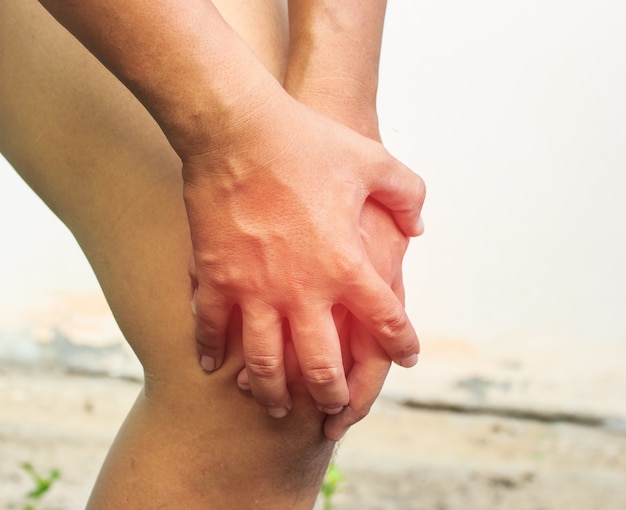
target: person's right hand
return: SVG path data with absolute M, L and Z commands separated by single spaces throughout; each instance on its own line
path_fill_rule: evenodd
M 344 60 L 334 52 L 338 60 L 332 62 L 323 47 L 313 46 L 318 55 L 312 55 L 310 50 L 292 49 L 285 86 L 290 95 L 304 104 L 377 142 L 381 142 L 376 105 L 375 87 L 363 87 L 363 83 L 371 83 L 376 76 L 368 73 L 369 67 L 355 67 L 362 72 L 353 73 L 347 72 Z M 348 404 L 340 413 L 326 417 L 323 430 L 328 438 L 335 441 L 342 437 L 349 428 L 366 416 L 381 390 L 389 370 L 391 361 L 371 333 L 357 320 L 343 309 L 336 309 L 335 319 L 342 343 L 342 352 L 350 396 Z M 408 239 L 398 228 L 388 210 L 369 197 L 364 205 L 360 219 L 360 236 L 370 262 L 396 295 L 400 302 L 404 304 L 404 286 L 402 276 L 402 261 L 408 245 Z M 344 55 L 350 54 L 350 49 L 343 48 Z M 332 75 L 327 74 L 331 69 L 336 73 Z M 312 66 L 311 61 L 318 63 Z
M 349 399 L 338 336 L 331 311 L 334 305 L 342 305 L 353 314 L 391 359 L 403 366 L 415 365 L 418 348 L 417 338 L 400 301 L 370 263 L 359 234 L 359 223 L 364 203 L 369 196 L 384 205 L 405 235 L 420 234 L 419 216 L 424 195 L 423 181 L 389 154 L 383 146 L 311 110 L 285 95 L 277 95 L 230 130 L 210 151 L 183 157 L 184 194 L 194 249 L 196 291 L 193 299 L 196 315 L 196 337 L 200 347 L 202 365 L 208 372 L 220 366 L 224 355 L 225 331 L 233 306 L 239 306 L 242 312 L 244 353 L 252 395 L 274 416 L 284 416 L 291 406 L 284 372 L 282 326 L 288 320 L 298 361 L 309 390 L 320 409 L 332 415 L 341 411 Z
M 332 440 L 339 440 L 350 427 L 365 417 L 381 391 L 389 370 L 391 361 L 372 335 L 359 321 L 349 314 L 342 315 L 335 313 L 336 321 L 340 335 L 350 397 L 349 402 L 340 413 L 327 417 L 324 424 L 325 435 Z M 360 222 L 360 231 L 362 241 L 371 263 L 397 296 L 404 305 L 404 288 L 402 276 L 402 260 L 408 246 L 408 239 L 398 229 L 386 209 L 370 198 L 365 204 Z

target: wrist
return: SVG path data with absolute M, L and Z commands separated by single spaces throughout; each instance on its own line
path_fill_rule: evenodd
M 378 68 L 384 16 L 386 2 L 382 0 L 372 0 L 365 9 L 358 0 L 347 0 L 340 2 L 330 2 L 323 0 L 289 0 L 290 29 L 290 47 L 285 79 L 285 89 L 295 98 L 369 137 L 379 139 L 376 100 L 378 84 Z
M 260 73 L 256 75 L 248 74 L 245 80 L 241 80 L 241 84 L 227 89 L 220 89 L 211 95 L 211 99 L 206 102 L 202 100 L 192 106 L 188 104 L 178 110 L 180 114 L 174 114 L 164 129 L 170 143 L 183 161 L 193 156 L 217 152 L 234 144 L 249 140 L 250 134 L 254 132 L 253 126 L 261 125 L 265 122 L 269 122 L 280 101 L 288 97 L 281 85 L 268 73 Z M 197 90 L 203 90 L 200 84 Z
M 369 138 L 380 141 L 380 137 L 375 92 L 373 96 L 361 87 L 359 83 L 346 78 L 324 77 L 318 75 L 308 76 L 301 74 L 296 75 L 293 71 L 287 73 L 285 83 L 285 90 L 296 100 Z

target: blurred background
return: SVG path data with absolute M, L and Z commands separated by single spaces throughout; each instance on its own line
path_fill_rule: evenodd
M 426 234 L 412 242 L 404 263 L 407 308 L 422 341 L 422 354 L 417 369 L 393 369 L 382 396 L 390 402 L 403 403 L 424 410 L 456 406 L 465 412 L 514 417 L 522 410 L 537 418 L 563 413 L 575 421 L 593 423 L 616 434 L 626 430 L 626 97 L 626 3 L 607 0 L 460 1 L 390 0 L 383 46 L 379 103 L 381 130 L 388 150 L 426 179 L 428 193 L 424 211 Z M 93 274 L 69 232 L 24 185 L 4 160 L 0 164 L 0 362 L 140 378 L 140 369 L 112 320 Z M 387 508 L 420 508 L 413 500 Z M 493 503 L 478 508 L 501 508 Z
M 422 367 L 398 376 L 409 386 L 429 364 L 429 358 L 453 351 L 468 359 L 501 355 L 562 387 L 558 399 L 573 398 L 576 406 L 595 405 L 567 392 L 589 390 L 588 399 L 626 395 L 626 386 L 611 386 L 612 370 L 618 382 L 626 349 L 626 56 L 626 5 L 609 1 L 443 2 L 392 0 L 389 4 L 382 59 L 379 108 L 383 138 L 390 151 L 424 177 L 429 190 L 425 207 L 426 235 L 412 242 L 405 264 L 407 308 L 423 343 Z M 33 342 L 55 343 L 67 363 L 89 363 L 89 350 L 73 351 L 70 344 L 100 347 L 123 342 L 100 294 L 98 285 L 72 236 L 4 162 L 0 160 L 0 237 L 2 244 L 0 271 L 0 358 L 32 362 L 55 353 L 43 352 Z M 114 350 L 98 357 L 101 371 L 138 373 L 132 363 Z
M 493 368 L 494 357 L 505 371 L 498 380 L 509 379 L 518 390 L 526 383 L 527 396 L 517 395 L 527 405 L 548 405 L 626 414 L 625 350 L 626 346 L 626 202 L 623 198 L 626 176 L 626 5 L 613 1 L 569 1 L 563 0 L 508 2 L 390 1 L 381 78 L 380 108 L 387 147 L 424 177 L 429 189 L 425 208 L 426 234 L 412 244 L 405 266 L 408 307 L 424 343 L 423 370 L 428 370 L 429 356 L 454 349 L 464 352 L 463 366 L 480 360 Z

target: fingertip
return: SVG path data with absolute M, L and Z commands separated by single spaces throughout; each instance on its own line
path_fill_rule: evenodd
M 418 356 L 417 354 L 413 354 L 400 360 L 395 363 L 405 368 L 410 368 L 416 365 L 418 361 Z
M 345 415 L 348 411 L 348 407 L 343 409 L 343 414 L 329 415 L 326 419 L 324 425 L 324 434 L 328 440 L 335 442 L 339 442 L 345 435 L 349 429 L 351 424 L 345 420 Z
M 197 307 L 196 303 L 197 289 L 194 289 L 192 296 L 191 303 L 191 310 L 193 315 L 196 316 L 197 314 Z
M 418 237 L 423 231 L 423 222 L 419 213 L 415 211 L 394 211 L 393 214 L 396 222 L 401 231 L 408 237 Z
M 318 409 L 322 412 L 329 415 L 336 415 L 340 413 L 341 413 L 345 406 L 331 407 L 327 407 L 319 405 L 318 404 Z
M 224 352 L 224 347 L 231 311 L 224 301 L 219 301 L 206 293 L 202 294 L 201 290 L 195 289 L 191 301 L 192 310 L 195 314 L 195 329 L 194 333 L 199 363 L 206 372 L 211 372 L 220 368 L 223 362 Z M 206 314 L 207 310 L 211 313 Z
M 240 389 L 244 391 L 249 391 L 251 390 L 251 386 L 249 381 L 248 374 L 246 368 L 243 368 L 239 373 L 237 379 L 237 384 Z
M 202 355 L 200 359 L 200 364 L 203 369 L 207 372 L 212 372 L 216 370 L 217 366 L 215 358 L 206 355 Z
M 272 417 L 278 419 L 283 418 L 289 414 L 289 410 L 288 408 L 283 406 L 278 407 L 266 408 L 267 413 Z

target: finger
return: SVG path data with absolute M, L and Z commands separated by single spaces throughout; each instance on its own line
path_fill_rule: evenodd
M 419 236 L 423 231 L 423 223 L 420 223 L 420 216 L 426 193 L 425 183 L 420 177 L 399 161 L 389 156 L 391 162 L 383 165 L 384 170 L 370 176 L 371 180 L 368 189 L 370 196 L 389 209 L 398 227 L 408 236 Z
M 403 307 L 405 304 L 405 290 L 404 285 L 401 274 L 396 278 L 395 278 L 391 285 L 391 288 L 394 294 L 397 298 Z
M 291 340 L 290 332 L 283 322 L 283 343 L 284 349 L 283 353 L 287 383 L 295 381 L 301 378 L 301 373 Z M 243 391 L 251 391 L 247 369 L 244 367 L 239 373 L 237 377 L 237 383 L 239 388 Z
M 333 317 L 329 308 L 321 308 L 315 313 L 309 308 L 305 314 L 297 315 L 290 315 L 289 319 L 295 351 L 298 359 L 307 388 L 321 411 L 330 414 L 337 414 L 348 402 L 349 395 L 342 362 L 341 348 Z
M 417 336 L 400 300 L 370 265 L 363 264 L 362 269 L 349 285 L 342 301 L 348 309 L 378 341 L 389 357 L 396 363 L 404 367 L 410 367 L 416 364 L 419 351 L 419 342 Z
M 191 307 L 196 319 L 195 324 L 195 337 L 201 366 L 206 372 L 211 372 L 220 367 L 223 362 L 227 328 L 231 312 L 231 306 L 224 298 L 201 287 L 193 291 Z
M 351 324 L 353 317 L 343 305 L 336 305 L 332 307 L 333 320 L 339 337 L 343 368 L 345 373 L 348 373 L 352 365 L 352 354 L 350 344 L 351 329 Z
M 248 385 L 254 397 L 266 410 L 272 417 L 279 418 L 286 416 L 291 408 L 291 401 L 287 387 L 284 360 L 282 326 L 282 320 L 275 310 L 259 303 L 242 305 L 243 331 L 243 349 Z
M 420 236 L 424 234 L 425 230 L 425 226 L 423 218 L 421 214 L 420 215 L 418 220 L 417 231 L 416 236 Z
M 239 373 L 237 377 L 237 384 L 240 389 L 244 391 L 249 391 L 251 390 L 247 369 L 244 367 Z
M 379 395 L 390 367 L 390 360 L 372 335 L 367 332 L 357 321 L 353 321 L 353 327 L 351 333 L 351 346 L 354 362 L 347 378 L 350 396 L 349 404 L 338 414 L 327 417 L 324 424 L 324 433 L 329 440 L 338 441 L 342 438 L 350 427 L 367 416 L 374 402 Z
M 405 290 L 403 278 L 403 273 L 402 264 L 398 264 L 394 269 L 394 270 L 390 272 L 389 279 L 385 280 L 389 284 L 392 291 L 400 303 L 404 308 L 405 304 Z
M 195 290 L 198 286 L 197 269 L 195 261 L 195 257 L 193 255 L 189 257 L 188 270 L 188 272 L 193 290 Z

